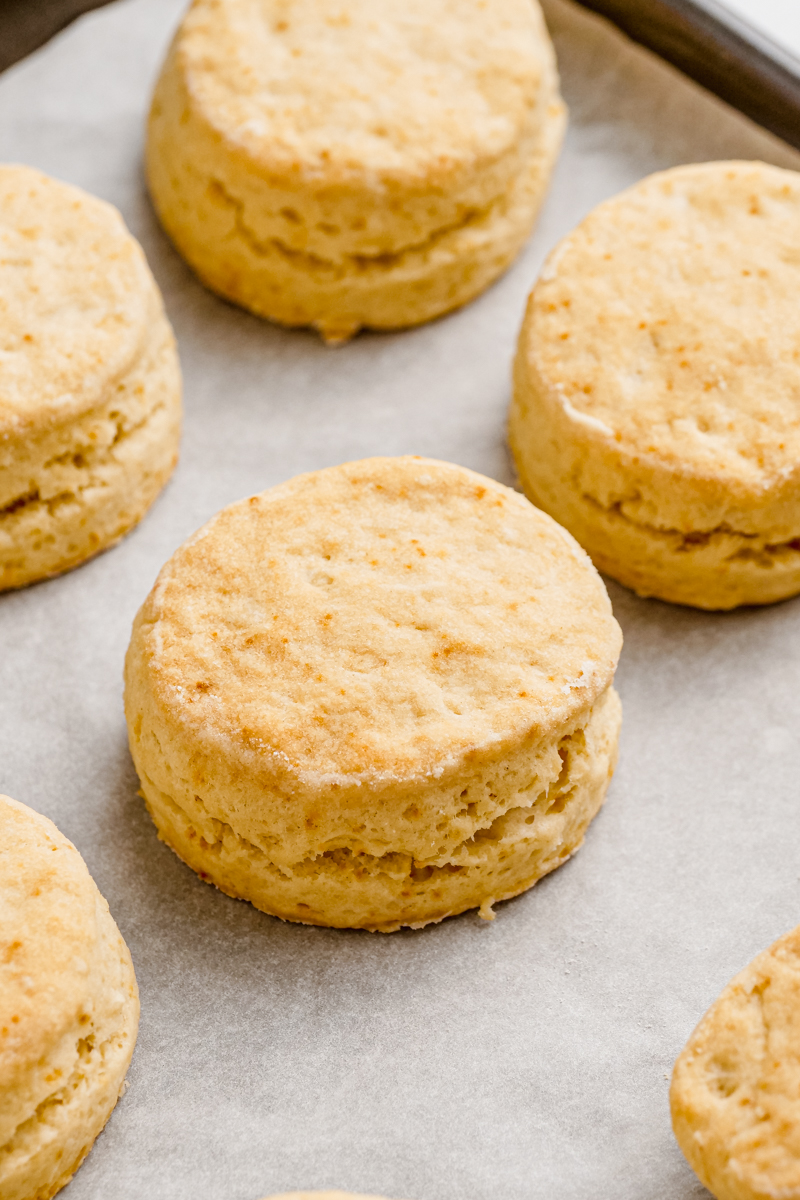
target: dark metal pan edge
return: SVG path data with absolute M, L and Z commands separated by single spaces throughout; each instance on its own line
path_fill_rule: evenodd
M 654 52 L 765 128 L 800 149 L 800 59 L 715 0 L 577 0 L 585 7 L 609 19 L 631 38 Z
M 109 0 L 0 0 L 0 72 L 34 51 L 81 15 L 105 4 Z

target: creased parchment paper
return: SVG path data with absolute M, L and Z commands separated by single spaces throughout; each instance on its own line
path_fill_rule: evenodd
M 181 467 L 150 515 L 119 547 L 63 578 L 0 598 L 0 789 L 51 817 L 82 851 L 132 950 L 142 994 L 142 1024 L 128 1092 L 65 1196 L 73 1200 L 250 1200 L 288 1189 L 333 1187 L 418 1200 L 681 1200 L 704 1194 L 671 1139 L 667 1075 L 689 1032 L 726 981 L 758 951 L 800 920 L 800 602 L 716 617 L 646 601 L 610 585 L 626 644 L 618 679 L 625 711 L 622 759 L 605 808 L 573 861 L 518 900 L 500 906 L 493 925 L 468 915 L 423 931 L 380 936 L 284 925 L 202 884 L 155 836 L 128 756 L 121 702 L 121 666 L 133 615 L 173 548 L 221 506 L 304 471 L 377 453 L 432 455 L 514 482 L 504 438 L 510 360 L 527 292 L 547 251 L 596 203 L 653 170 L 690 160 L 748 156 L 796 166 L 800 159 L 590 16 L 562 0 L 547 0 L 573 123 L 550 199 L 528 251 L 500 283 L 466 310 L 416 332 L 362 337 L 335 351 L 310 334 L 281 331 L 220 302 L 202 289 L 171 249 L 154 220 L 141 180 L 142 132 L 150 86 L 182 7 L 180 0 L 116 0 L 0 78 L 0 159 L 30 163 L 116 203 L 147 251 L 178 336 L 185 375 L 186 422 Z

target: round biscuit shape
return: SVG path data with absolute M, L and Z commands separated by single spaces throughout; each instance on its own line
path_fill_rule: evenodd
M 25 166 L 0 166 L 0 310 L 3 314 L 0 362 L 0 590 L 19 587 L 69 569 L 116 542 L 140 520 L 168 479 L 176 463 L 180 426 L 180 373 L 173 335 L 163 311 L 161 297 L 140 248 L 113 207 L 79 190 Z
M 149 122 L 147 157 L 148 184 L 162 223 L 182 255 L 209 288 L 264 317 L 289 326 L 314 326 L 330 341 L 344 340 L 363 326 L 384 329 L 419 324 L 460 306 L 481 292 L 509 265 L 529 235 L 560 147 L 565 121 L 553 52 L 537 0 L 409 0 L 401 6 L 384 0 L 195 0 L 175 38 L 155 91 Z
M 138 990 L 128 950 L 78 851 L 50 821 L 10 798 L 0 795 L 0 1057 L 0 1190 L 3 1200 L 47 1200 L 70 1180 L 105 1124 L 120 1094 L 135 1045 L 139 1013 Z
M 615 760 L 620 714 L 612 682 L 622 640 L 601 579 L 571 537 L 518 493 L 459 466 L 418 458 L 376 458 L 304 475 L 225 509 L 175 553 L 137 616 L 126 662 L 126 712 L 132 756 L 159 835 L 197 872 L 225 892 L 291 921 L 384 930 L 423 925 L 478 905 L 490 917 L 493 902 L 519 893 L 573 854 L 603 800 Z
M 553 253 L 531 295 L 518 346 L 509 436 L 525 493 L 571 531 L 601 569 L 642 595 L 709 609 L 771 603 L 800 592 L 800 317 L 795 299 L 800 279 L 800 175 L 759 163 L 725 162 L 683 167 L 652 176 L 596 209 Z
M 789 1200 L 800 1195 L 800 926 L 775 942 L 732 980 L 696 1028 L 675 1064 L 670 1094 L 673 1129 L 683 1153 L 703 1183 L 718 1200 Z

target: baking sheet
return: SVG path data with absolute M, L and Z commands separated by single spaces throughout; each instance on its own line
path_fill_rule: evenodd
M 765 30 L 764 0 L 740 0 L 733 5 L 727 0 L 580 0 L 585 7 L 613 21 L 625 33 L 659 55 L 706 88 L 796 148 L 800 148 L 800 59 L 788 48 L 793 26 L 799 23 L 788 14 L 783 22 L 788 36 L 775 41 Z M 740 16 L 742 7 L 753 10 L 753 20 Z
M 0 789 L 51 817 L 81 850 L 132 950 L 141 991 L 142 1023 L 127 1094 L 65 1196 L 70 1200 L 255 1200 L 274 1191 L 328 1186 L 420 1200 L 683 1200 L 704 1194 L 671 1139 L 667 1075 L 690 1030 L 730 976 L 800 918 L 800 862 L 797 845 L 800 738 L 800 601 L 719 617 L 645 601 L 609 584 L 626 642 L 618 677 L 625 713 L 621 763 L 606 805 L 577 857 L 526 895 L 501 906 L 491 926 L 469 914 L 424 931 L 382 935 L 285 925 L 205 886 L 156 839 L 127 754 L 120 674 L 131 622 L 165 558 L 220 506 L 301 472 L 376 453 L 432 455 L 514 482 L 503 436 L 510 361 L 526 294 L 548 249 L 597 202 L 653 170 L 689 160 L 749 156 L 798 167 L 800 158 L 567 0 L 547 0 L 573 124 L 536 237 L 512 271 L 485 296 L 458 314 L 414 332 L 364 337 L 333 351 L 309 333 L 280 331 L 216 300 L 197 284 L 158 230 L 141 183 L 142 128 L 149 88 L 182 6 L 179 0 L 119 0 L 84 19 L 0 79 L 0 159 L 28 162 L 117 203 L 150 258 L 178 336 L 185 375 L 186 422 L 181 467 L 150 515 L 119 547 L 63 578 L 0 597 Z

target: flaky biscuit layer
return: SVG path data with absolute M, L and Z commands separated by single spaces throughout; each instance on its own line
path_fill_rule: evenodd
M 556 777 L 534 761 L 497 764 L 496 774 L 481 781 L 493 804 L 494 819 L 477 826 L 470 838 L 426 859 L 417 859 L 407 851 L 390 849 L 378 855 L 346 845 L 288 864 L 274 861 L 260 848 L 239 835 L 233 826 L 209 817 L 200 796 L 181 794 L 179 798 L 159 791 L 140 765 L 142 791 L 161 838 L 201 877 L 232 897 L 246 899 L 267 913 L 295 922 L 388 932 L 404 927 L 419 928 L 476 907 L 490 919 L 493 904 L 520 894 L 571 857 L 582 843 L 586 829 L 602 805 L 616 762 L 621 710 L 616 691 L 608 689 L 585 724 L 564 737 L 544 757 L 555 760 Z M 468 813 L 479 790 L 473 780 L 462 791 L 455 821 Z M 149 764 L 160 778 L 169 773 L 166 761 Z

